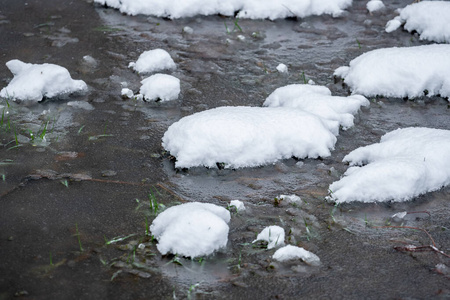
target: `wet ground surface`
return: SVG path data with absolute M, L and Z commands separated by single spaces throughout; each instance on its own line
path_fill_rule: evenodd
M 346 154 L 357 147 L 377 142 L 384 133 L 400 127 L 417 126 L 450 129 L 448 101 L 439 97 L 410 100 L 378 98 L 360 112 L 354 128 L 341 132 L 331 157 L 320 160 L 283 160 L 272 166 L 234 170 L 204 169 L 176 170 L 161 146 L 161 138 L 168 126 L 184 116 L 218 106 L 231 105 L 261 106 L 266 97 L 278 87 L 311 79 L 330 88 L 334 95 L 347 95 L 349 91 L 333 78 L 333 71 L 364 52 L 383 47 L 422 45 L 417 36 L 400 30 L 387 35 L 383 29 L 386 22 L 395 16 L 394 9 L 406 6 L 411 1 L 390 1 L 385 12 L 369 15 L 365 8 L 366 1 L 356 1 L 345 16 L 338 18 L 323 16 L 295 20 L 259 21 L 239 20 L 218 16 L 168 20 L 143 16 L 133 17 L 80 0 L 15 1 L 1 0 L 0 9 L 0 86 L 5 87 L 12 76 L 4 64 L 13 58 L 32 63 L 53 63 L 66 67 L 74 79 L 82 79 L 89 85 L 89 93 L 31 104 L 1 101 L 3 113 L 0 135 L 0 300 L 23 296 L 34 299 L 242 299 L 288 299 L 311 298 L 355 299 L 406 298 L 411 299 L 450 298 L 449 259 L 433 251 L 407 252 L 395 247 L 431 245 L 432 241 L 426 232 L 405 227 L 426 229 L 440 250 L 450 253 L 449 187 L 406 203 L 348 204 L 337 207 L 325 201 L 329 184 L 338 179 L 347 168 L 341 161 Z M 248 209 L 241 213 L 232 212 L 228 248 L 214 256 L 193 260 L 175 257 L 162 257 L 145 229 L 160 209 L 149 204 L 155 199 L 161 205 L 170 206 L 188 201 L 208 202 L 226 207 L 230 200 L 240 199 Z M 137 93 L 142 77 L 127 67 L 141 52 L 161 47 L 170 52 L 178 67 L 172 74 L 181 80 L 182 90 L 179 101 L 166 103 L 147 103 L 121 99 L 120 90 L 125 85 Z M 322 262 L 320 266 L 309 266 L 300 262 L 280 264 L 271 260 L 273 251 L 251 244 L 258 232 L 268 225 L 280 225 L 286 230 L 288 243 L 298 245 L 317 254 Z M 273 199 L 281 194 L 296 194 L 304 200 L 301 204 L 275 203 Z M 279 74 L 275 68 L 281 62 L 289 66 L 289 75 Z M 402 211 L 411 212 L 398 222 L 389 216 Z M 193 34 L 182 30 L 187 26 L 193 29 Z

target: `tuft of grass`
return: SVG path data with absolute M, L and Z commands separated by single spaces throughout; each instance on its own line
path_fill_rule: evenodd
M 68 180 L 66 179 L 61 181 L 60 180 L 61 184 L 63 184 L 67 189 L 69 187 Z
M 303 70 L 302 75 L 303 76 L 301 76 L 304 83 L 305 84 L 307 84 L 308 83 L 305 75 L 305 73 Z
M 360 41 L 357 39 L 356 38 L 357 45 L 358 43 L 358 48 L 361 49 L 362 48 L 361 45 Z
M 76 222 L 75 226 L 76 230 L 76 234 L 75 234 L 77 237 L 80 251 L 83 252 L 84 250 L 82 246 L 81 240 L 80 238 L 80 234 L 78 230 L 78 226 Z
M 130 235 L 122 237 L 116 237 L 110 240 L 107 240 L 105 236 L 104 235 L 105 243 L 107 245 L 113 244 L 118 242 L 123 241 L 131 237 L 136 236 L 136 234 L 130 234 Z

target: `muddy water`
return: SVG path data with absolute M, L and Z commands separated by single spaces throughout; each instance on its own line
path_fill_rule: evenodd
M 2 1 L 0 8 L 0 78 L 3 88 L 12 76 L 3 64 L 13 58 L 34 63 L 54 63 L 69 68 L 73 78 L 82 79 L 89 85 L 89 93 L 32 105 L 2 102 L 10 122 L 2 122 L 0 160 L 0 300 L 25 295 L 36 299 L 161 298 L 221 299 L 377 298 L 449 298 L 448 275 L 435 269 L 438 263 L 449 265 L 449 259 L 430 251 L 406 252 L 395 250 L 397 246 L 431 244 L 429 237 L 421 230 L 378 228 L 385 225 L 418 227 L 429 231 L 439 249 L 449 252 L 449 187 L 406 203 L 348 204 L 336 207 L 324 200 L 330 183 L 338 179 L 347 168 L 341 161 L 345 154 L 358 147 L 377 142 L 384 133 L 400 127 L 417 126 L 450 129 L 448 101 L 440 98 L 406 100 L 378 98 L 359 113 L 355 127 L 341 132 L 333 156 L 320 160 L 283 160 L 274 165 L 251 169 L 219 170 L 200 168 L 177 170 L 161 148 L 161 138 L 169 125 L 186 115 L 223 105 L 259 106 L 273 90 L 284 85 L 312 80 L 331 89 L 334 95 L 347 95 L 349 91 L 333 78 L 332 71 L 364 52 L 382 47 L 422 45 L 417 36 L 401 31 L 388 34 L 383 31 L 384 24 L 395 16 L 394 9 L 407 5 L 409 1 L 391 1 L 383 13 L 367 14 L 364 1 L 356 1 L 345 16 L 338 18 L 323 16 L 295 20 L 261 21 L 239 20 L 237 28 L 233 19 L 216 16 L 169 20 L 144 16 L 130 17 L 85 1 Z M 162 205 L 169 206 L 188 201 L 211 202 L 225 207 L 233 199 L 242 199 L 248 210 L 238 214 L 233 212 L 227 249 L 214 256 L 195 260 L 173 257 L 161 257 L 145 228 L 156 215 L 148 200 L 153 197 Z M 169 51 L 179 68 L 171 74 L 181 79 L 182 92 L 178 101 L 167 103 L 145 103 L 120 99 L 120 89 L 125 85 L 137 92 L 143 78 L 126 67 L 143 52 L 155 48 L 163 48 Z M 317 268 L 300 262 L 282 264 L 271 261 L 273 252 L 251 243 L 258 232 L 268 225 L 279 225 L 286 229 L 288 243 L 299 245 L 317 254 L 323 263 Z M 273 199 L 281 194 L 296 194 L 304 200 L 300 205 L 282 203 L 276 206 Z M 390 215 L 403 211 L 411 212 L 402 221 L 391 220 Z M 289 75 L 279 74 L 275 68 L 280 62 L 289 66 Z M 187 26 L 193 29 L 193 34 L 182 30 Z M 30 130 L 38 137 L 32 140 Z M 127 238 L 115 242 L 116 237 Z

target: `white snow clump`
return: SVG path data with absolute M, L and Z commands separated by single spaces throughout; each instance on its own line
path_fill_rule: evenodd
M 384 3 L 380 0 L 370 0 L 366 5 L 366 7 L 369 12 L 370 13 L 378 11 L 384 9 L 385 7 Z
M 273 258 L 274 259 L 281 262 L 292 260 L 296 260 L 301 259 L 306 263 L 310 265 L 316 266 L 320 265 L 320 258 L 312 252 L 308 251 L 303 248 L 291 245 L 286 246 L 279 249 L 274 253 Z
M 386 32 L 392 32 L 404 24 L 404 29 L 410 32 L 417 31 L 420 35 L 420 40 L 427 40 L 437 42 L 448 43 L 450 40 L 450 2 L 446 1 L 425 1 L 411 4 L 400 10 L 400 15 L 389 21 L 386 25 Z
M 276 68 L 279 73 L 288 73 L 288 67 L 284 64 L 280 63 Z
M 156 49 L 147 51 L 141 54 L 136 62 L 130 62 L 129 67 L 140 73 L 148 73 L 157 72 L 165 70 L 172 70 L 176 69 L 176 65 L 168 52 L 162 49 Z
M 180 80 L 173 76 L 165 74 L 155 74 L 141 81 L 142 85 L 140 89 L 140 94 L 142 94 L 145 100 L 154 100 L 169 101 L 178 99 L 180 91 Z
M 219 14 L 227 16 L 234 16 L 237 11 L 237 18 L 262 19 L 268 18 L 272 20 L 281 18 L 292 17 L 298 17 L 302 18 L 306 16 L 328 14 L 336 17 L 342 14 L 344 10 L 352 4 L 352 0 L 278 0 L 274 1 L 258 0 L 224 0 L 220 1 L 200 0 L 154 0 L 150 1 L 142 0 L 95 0 L 96 3 L 109 6 L 118 9 L 122 12 L 131 15 L 144 14 L 159 17 L 168 17 L 173 19 L 198 15 L 214 15 Z
M 244 203 L 242 201 L 238 200 L 234 200 L 230 201 L 229 207 L 233 207 L 233 205 L 238 212 L 240 211 L 244 211 L 246 209 Z
M 343 161 L 350 163 L 350 167 L 339 181 L 332 183 L 329 188 L 331 192 L 329 199 L 338 203 L 357 201 L 364 202 L 372 202 L 393 201 L 397 202 L 406 201 L 425 193 L 435 191 L 450 184 L 450 130 L 415 127 L 410 128 L 397 129 L 382 136 L 380 143 L 358 148 L 344 157 Z
M 412 98 L 426 95 L 429 97 L 436 95 L 440 95 L 443 97 L 450 97 L 450 45 L 443 45 L 434 44 L 413 47 L 399 48 L 386 48 L 374 50 L 361 55 L 350 62 L 349 67 L 345 66 L 339 68 L 335 70 L 334 75 L 341 77 L 350 88 L 354 94 L 361 94 L 367 96 L 373 96 L 400 97 L 398 98 L 408 97 Z
M 87 90 L 87 86 L 85 82 L 81 80 L 73 80 L 70 75 L 69 71 L 65 68 L 54 64 L 37 64 L 25 63 L 16 59 L 7 62 L 6 65 L 12 73 L 14 77 L 8 85 L 0 91 L 0 97 L 16 100 L 40 102 L 44 98 L 51 98 L 76 92 L 82 92 Z
M 280 246 L 282 246 L 286 243 L 284 243 L 285 236 L 285 232 L 283 228 L 279 226 L 273 225 L 274 226 L 269 226 L 265 228 L 259 233 L 257 237 L 252 243 L 254 243 L 258 241 L 264 241 L 268 242 L 267 249 L 271 249 Z
M 284 200 L 288 203 L 292 203 L 301 204 L 302 202 L 301 198 L 298 196 L 294 194 L 290 195 L 281 195 L 277 197 L 277 198 L 281 200 Z
M 263 106 L 272 107 L 277 107 L 296 108 L 315 115 L 321 118 L 330 128 L 334 135 L 338 135 L 340 125 L 345 130 L 354 125 L 354 116 L 362 106 L 369 106 L 369 101 L 364 97 L 359 95 L 355 95 L 347 97 L 332 96 L 330 91 L 327 87 L 303 84 L 292 84 L 277 89 L 271 94 L 268 97 L 263 104 Z
M 169 253 L 189 257 L 207 256 L 227 245 L 229 228 L 227 224 L 230 220 L 230 214 L 228 210 L 222 207 L 213 204 L 207 203 L 192 202 L 171 207 L 161 213 L 155 218 L 150 227 L 150 231 L 158 241 L 157 248 L 163 256 Z
M 329 126 L 316 116 L 304 111 L 281 107 L 273 108 L 249 107 L 219 107 L 184 117 L 170 126 L 162 138 L 162 146 L 176 158 L 175 167 L 180 168 L 188 168 L 197 166 L 216 167 L 218 162 L 228 168 L 252 167 L 274 163 L 278 160 L 294 157 L 303 158 L 308 157 L 313 158 L 330 156 L 330 150 L 334 148 L 336 138 L 330 130 Z

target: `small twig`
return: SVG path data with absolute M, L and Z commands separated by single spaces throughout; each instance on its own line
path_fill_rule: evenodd
M 181 202 L 188 202 L 182 198 L 177 194 L 171 190 L 163 184 L 162 183 L 158 183 L 155 185 L 163 189 L 168 192 L 175 197 Z
M 410 229 L 419 230 L 425 232 L 432 242 L 433 246 L 436 247 L 435 241 L 434 240 L 430 234 L 424 229 L 416 227 L 404 226 L 375 226 L 372 228 L 393 228 L 406 229 Z
M 414 252 L 431 250 L 440 254 L 446 257 L 450 258 L 450 255 L 448 255 L 442 251 L 438 249 L 436 245 L 434 240 L 427 230 L 420 228 L 416 227 L 404 226 L 375 226 L 372 228 L 393 228 L 406 229 L 410 229 L 419 230 L 425 232 L 430 239 L 432 243 L 432 245 L 424 246 L 420 246 L 408 245 L 404 247 L 394 247 L 395 250 L 401 251 Z

